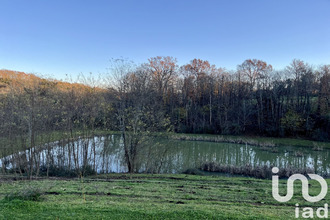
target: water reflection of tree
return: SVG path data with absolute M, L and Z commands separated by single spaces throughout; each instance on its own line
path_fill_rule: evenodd
M 313 168 L 315 172 L 320 174 L 329 173 L 329 150 L 317 151 L 305 150 L 302 156 L 294 155 L 298 148 L 284 149 L 280 149 L 277 153 L 266 151 L 258 147 L 254 147 L 247 145 L 191 141 L 182 141 L 169 139 L 165 136 L 151 136 L 145 139 L 142 146 L 139 150 L 136 166 L 138 172 L 159 173 L 174 173 L 181 172 L 189 168 L 198 168 L 202 163 L 209 162 L 214 162 L 225 165 L 242 166 L 248 165 L 255 166 L 271 165 L 282 167 L 303 168 L 301 169 Z M 91 166 L 99 173 L 122 172 L 127 172 L 127 168 L 124 160 L 123 143 L 119 135 L 109 135 L 103 137 L 83 138 L 73 141 L 61 141 L 54 143 L 51 142 L 45 145 L 39 150 L 35 150 L 36 154 L 35 163 L 39 163 L 41 167 L 46 167 L 47 173 L 49 168 L 53 167 L 76 170 L 84 166 Z M 17 152 L 0 161 L 2 163 L 11 164 L 11 167 L 22 173 L 28 160 L 24 152 Z

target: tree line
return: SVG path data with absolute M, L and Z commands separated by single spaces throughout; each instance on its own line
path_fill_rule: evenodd
M 108 76 L 97 78 L 92 75 L 82 78 L 81 82 L 88 86 L 68 83 L 64 86 L 53 80 L 47 80 L 36 77 L 29 80 L 15 79 L 15 74 L 8 78 L 0 78 L 0 87 L 7 87 L 7 92 L 0 93 L 0 116 L 1 124 L 0 135 L 7 138 L 28 135 L 32 146 L 36 133 L 57 130 L 66 130 L 70 132 L 75 129 L 96 129 L 154 131 L 170 131 L 186 133 L 196 133 L 261 135 L 279 137 L 294 137 L 298 136 L 322 140 L 329 139 L 330 128 L 329 109 L 330 85 L 330 65 L 323 65 L 316 69 L 301 60 L 295 60 L 283 70 L 275 71 L 272 66 L 261 60 L 249 59 L 238 65 L 236 71 L 228 71 L 211 64 L 207 61 L 196 59 L 185 65 L 178 66 L 176 58 L 168 57 L 155 57 L 149 59 L 147 63 L 137 66 L 126 60 L 113 60 Z
M 221 68 L 217 68 L 206 61 L 195 59 L 188 64 L 178 67 L 175 58 L 169 57 L 156 57 L 149 59 L 148 63 L 142 65 L 129 72 L 125 72 L 117 82 L 121 81 L 119 87 L 115 90 L 118 94 L 120 105 L 114 105 L 118 112 L 129 111 L 133 117 L 138 117 L 144 125 L 143 130 L 162 131 L 168 129 L 176 132 L 197 133 L 261 135 L 277 137 L 305 137 L 320 140 L 328 140 L 330 132 L 329 104 L 330 90 L 329 84 L 330 65 L 325 65 L 316 69 L 301 60 L 293 60 L 291 64 L 281 71 L 274 71 L 272 66 L 263 61 L 255 59 L 248 59 L 238 66 L 236 71 L 227 71 Z M 120 124 L 124 125 L 123 117 L 120 117 Z M 131 121 L 140 121 L 132 118 Z

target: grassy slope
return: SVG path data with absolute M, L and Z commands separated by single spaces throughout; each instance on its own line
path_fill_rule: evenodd
M 245 142 L 250 143 L 248 142 L 259 144 L 265 144 L 266 146 L 269 144 L 273 144 L 276 146 L 291 146 L 302 147 L 313 148 L 315 143 L 316 144 L 321 147 L 326 148 L 330 148 L 330 142 L 322 142 L 309 140 L 305 139 L 289 138 L 277 138 L 269 137 L 249 136 L 245 136 L 223 135 L 201 134 L 190 134 L 176 133 L 172 133 L 172 136 L 177 139 L 196 140 L 204 141 L 225 142 L 235 143 L 236 142 Z
M 136 174 L 131 176 L 120 174 L 112 174 L 85 178 L 83 183 L 76 179 L 58 180 L 11 181 L 0 182 L 0 219 L 89 219 L 293 219 L 295 204 L 317 207 L 322 205 L 330 199 L 329 193 L 323 202 L 314 204 L 304 202 L 297 187 L 296 194 L 290 202 L 283 204 L 276 202 L 271 196 L 271 181 L 248 178 L 239 178 L 204 176 L 181 175 L 148 175 Z M 40 201 L 4 200 L 4 196 L 11 192 L 21 192 L 30 187 L 40 188 L 43 193 Z M 318 183 L 312 182 L 312 194 L 318 191 Z M 285 188 L 286 181 L 282 181 L 281 190 Z

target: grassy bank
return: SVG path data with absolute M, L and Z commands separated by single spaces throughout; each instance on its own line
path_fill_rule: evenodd
M 295 204 L 298 203 L 302 206 L 318 207 L 323 205 L 325 201 L 330 201 L 329 193 L 323 202 L 312 204 L 303 201 L 299 187 L 295 191 L 295 195 L 290 202 L 282 204 L 273 199 L 271 193 L 271 181 L 249 178 L 239 178 L 204 176 L 184 175 L 146 175 L 138 174 L 132 175 L 112 174 L 87 177 L 83 181 L 76 179 L 44 179 L 29 181 L 0 180 L 0 219 L 135 219 L 294 219 L 294 212 Z M 319 185 L 311 181 L 311 194 L 317 194 Z M 23 197 L 35 192 L 37 191 L 36 197 Z M 284 189 L 286 182 L 282 180 L 280 188 Z
M 266 147 L 272 148 L 273 147 L 286 146 L 305 147 L 310 148 L 316 150 L 321 150 L 326 148 L 330 149 L 330 142 L 322 142 L 309 140 L 305 139 L 287 138 L 260 137 L 256 136 L 253 137 L 249 136 L 243 136 L 223 135 L 201 134 L 187 134 L 173 133 L 169 136 L 174 139 L 183 140 L 200 141 L 221 142 L 232 143 L 243 144 L 247 144 L 255 146 Z

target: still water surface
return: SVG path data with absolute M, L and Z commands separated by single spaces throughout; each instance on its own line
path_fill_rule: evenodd
M 189 168 L 197 168 L 205 162 L 215 162 L 219 164 L 224 164 L 238 166 L 244 166 L 248 164 L 255 166 L 271 165 L 279 167 L 312 168 L 317 174 L 330 173 L 330 150 L 314 151 L 312 149 L 293 147 L 278 147 L 277 152 L 273 152 L 254 146 L 238 144 L 222 143 L 199 141 L 170 140 L 162 138 L 157 138 L 148 143 L 145 147 L 138 152 L 137 168 L 139 172 L 166 173 L 179 173 Z M 68 143 L 54 142 L 45 147 L 38 153 L 37 157 L 41 165 L 52 164 L 59 167 L 64 167 L 75 168 L 80 167 L 84 164 L 88 164 L 100 173 L 121 172 L 128 172 L 124 159 L 123 143 L 119 135 L 108 136 L 80 139 L 72 143 Z M 11 168 L 16 165 L 10 161 L 16 155 L 11 155 L 4 158 L 0 159 L 0 167 L 4 164 L 7 168 Z M 25 152 L 20 152 L 21 156 Z

